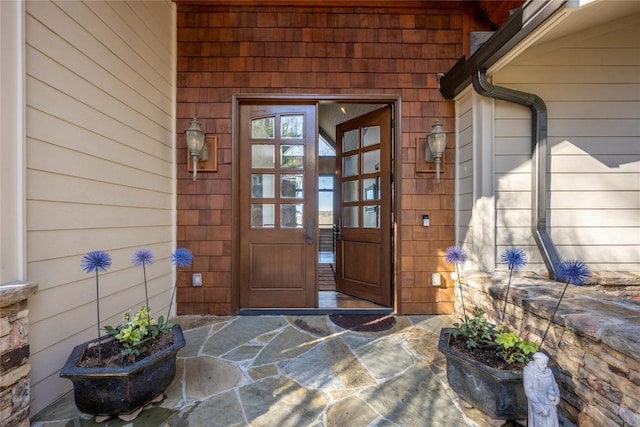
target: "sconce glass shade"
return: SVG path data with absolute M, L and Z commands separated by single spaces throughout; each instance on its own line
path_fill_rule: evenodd
M 197 161 L 202 158 L 202 153 L 205 142 L 205 133 L 202 129 L 198 120 L 195 117 L 191 122 L 190 127 L 185 132 L 188 147 L 193 163 L 193 179 L 195 182 L 197 175 Z
M 190 126 L 185 132 L 187 140 L 187 145 L 191 155 L 195 154 L 200 155 L 201 152 L 204 145 L 205 136 L 205 132 L 203 131 L 197 118 L 194 118 L 191 122 Z
M 440 183 L 440 165 L 442 156 L 444 151 L 446 147 L 446 141 L 447 137 L 446 133 L 442 129 L 442 125 L 439 120 L 437 120 L 432 127 L 432 132 L 427 135 L 428 146 L 432 156 L 435 161 L 436 165 L 436 181 Z
M 446 147 L 446 141 L 447 137 L 446 133 L 442 129 L 442 124 L 437 120 L 432 127 L 432 132 L 427 136 L 429 147 L 433 157 L 437 159 L 441 157 Z

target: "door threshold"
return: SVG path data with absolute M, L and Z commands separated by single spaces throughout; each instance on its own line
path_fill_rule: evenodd
M 238 315 L 245 316 L 272 315 L 329 315 L 333 314 L 350 315 L 383 315 L 394 314 L 393 308 L 383 308 L 246 308 L 238 310 Z

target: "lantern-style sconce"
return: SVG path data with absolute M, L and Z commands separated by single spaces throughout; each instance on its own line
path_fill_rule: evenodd
M 435 162 L 436 166 L 436 181 L 440 183 L 440 165 L 443 154 L 446 147 L 446 141 L 447 137 L 446 132 L 442 130 L 442 125 L 439 120 L 437 120 L 432 127 L 432 132 L 427 135 L 427 144 L 425 144 L 425 161 L 430 162 Z
M 205 132 L 203 131 L 197 118 L 194 117 L 189 128 L 185 132 L 188 149 L 193 163 L 193 180 L 195 181 L 197 177 L 197 169 L 199 161 L 206 161 L 208 158 L 208 146 L 205 142 Z

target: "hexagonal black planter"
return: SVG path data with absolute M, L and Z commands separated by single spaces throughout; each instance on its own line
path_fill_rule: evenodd
M 135 363 L 126 367 L 103 367 L 85 368 L 77 366 L 87 345 L 98 341 L 98 339 L 79 345 L 75 347 L 61 371 L 60 376 L 69 379 L 73 382 L 75 402 L 78 409 L 82 412 L 95 415 L 117 415 L 128 414 L 149 402 L 165 390 L 173 381 L 176 371 L 176 359 L 178 350 L 185 346 L 185 340 L 179 325 L 175 325 L 172 329 L 174 340 L 173 344 L 167 348 Z
M 454 328 L 445 328 L 441 330 L 438 349 L 445 356 L 447 363 L 447 379 L 450 386 L 458 395 L 462 399 L 477 408 L 490 417 L 498 419 L 515 420 L 527 419 L 528 404 L 523 385 L 523 371 L 506 371 L 494 369 L 482 363 L 477 361 L 449 346 L 450 333 Z

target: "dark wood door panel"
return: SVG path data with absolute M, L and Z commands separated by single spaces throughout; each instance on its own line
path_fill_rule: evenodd
M 251 290 L 265 289 L 285 291 L 295 289 L 300 290 L 304 290 L 305 280 L 304 244 L 270 244 L 255 243 L 251 245 L 250 265 L 251 273 Z
M 392 228 L 391 207 L 392 202 L 391 173 L 391 108 L 387 106 L 340 124 L 336 127 L 337 143 L 338 184 L 335 192 L 336 196 L 335 208 L 337 213 L 340 239 L 337 244 L 337 267 L 336 288 L 340 292 L 387 306 L 391 306 L 391 232 Z
M 345 279 L 366 284 L 373 287 L 378 287 L 381 285 L 380 270 L 380 243 L 359 242 L 345 241 L 343 247 L 343 259 L 348 260 L 352 260 L 352 262 L 343 263 L 342 276 Z
M 286 105 L 240 105 L 238 172 L 239 176 L 238 195 L 239 210 L 238 215 L 239 243 L 237 269 L 240 308 L 311 308 L 317 306 L 317 240 L 315 225 L 317 215 L 316 166 L 317 124 L 316 105 Z

